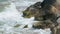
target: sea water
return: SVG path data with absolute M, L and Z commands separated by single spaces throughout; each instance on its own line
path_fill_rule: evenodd
M 37 21 L 34 21 L 34 17 L 29 18 L 25 18 L 21 16 L 23 15 L 22 12 L 24 10 L 31 5 L 39 1 L 42 1 L 40 0 L 32 0 L 34 1 L 30 0 L 8 0 L 7 2 L 5 1 L 6 2 L 1 2 L 0 6 L 2 7 L 2 10 L 0 10 L 1 11 L 0 14 L 0 34 L 50 34 L 51 32 L 49 28 L 44 30 L 42 29 L 33 29 L 32 26 L 33 23 Z M 26 25 L 28 25 L 28 28 L 22 28 Z M 19 25 L 16 27 L 14 26 Z M 3 1 L 4 1 L 5 0 L 3 0 Z M 1 9 L 1 8 L 0 7 L 0 9 Z

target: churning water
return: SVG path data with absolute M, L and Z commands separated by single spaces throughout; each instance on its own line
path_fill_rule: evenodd
M 34 21 L 34 17 L 32 17 L 28 19 L 28 18 L 24 18 L 22 17 L 22 11 L 25 10 L 29 6 L 37 2 L 37 1 L 41 1 L 41 0 L 34 0 L 32 1 L 32 0 L 8 0 L 9 1 L 1 2 L 0 6 L 1 8 L 0 8 L 1 10 L 0 10 L 0 34 L 50 34 L 51 32 L 50 29 L 47 29 L 47 30 L 42 30 L 42 29 L 34 29 L 32 27 L 33 22 L 36 22 Z M 28 28 L 23 28 L 25 25 L 28 25 Z M 3 0 L 4 1 L 4 0 Z M 18 25 L 18 26 L 17 25 Z M 17 27 L 16 26 L 17 26 Z

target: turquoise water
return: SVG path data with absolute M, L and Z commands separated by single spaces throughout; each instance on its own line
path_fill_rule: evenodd
M 9 0 L 0 0 L 0 2 L 4 2 Z
M 0 0 L 0 11 L 1 13 L 4 9 L 6 5 L 7 7 L 8 0 Z

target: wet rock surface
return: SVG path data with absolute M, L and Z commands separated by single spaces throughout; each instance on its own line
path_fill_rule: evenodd
M 55 30 L 58 29 L 56 27 L 60 25 L 57 23 L 57 16 L 58 16 L 57 13 L 54 12 L 57 12 L 58 10 L 56 10 L 55 6 L 56 6 L 57 3 L 56 3 L 56 1 L 53 1 L 53 0 L 47 0 L 47 1 L 44 0 L 43 2 L 38 2 L 28 7 L 25 11 L 23 11 L 23 16 L 25 18 L 35 17 L 35 19 L 36 21 L 42 21 L 42 22 L 38 22 L 33 24 L 33 28 L 37 28 L 37 29 L 40 29 L 41 28 L 41 29 L 45 29 L 45 28 L 51 28 L 52 30 L 51 30 L 53 34 L 56 34 Z M 47 1 L 49 1 L 47 2 Z M 52 4 L 52 3 L 54 3 Z M 48 20 L 46 21 L 46 20 Z M 51 2 L 52 1 L 52 2 Z M 58 9 L 58 8 L 57 8 Z M 55 29 L 56 28 L 56 29 Z M 53 30 L 54 30 L 54 31 Z
M 38 2 L 30 6 L 24 11 L 23 12 L 23 17 L 26 18 L 35 17 L 36 22 L 37 21 L 41 21 L 46 22 L 44 21 L 49 20 L 53 23 L 55 23 L 55 25 L 57 25 L 57 21 L 56 18 L 57 20 L 57 15 L 51 10 L 53 7 L 46 4 L 46 5 L 47 6 L 43 7 L 41 5 L 42 2 Z M 48 22 L 47 21 L 47 23 L 48 23 Z

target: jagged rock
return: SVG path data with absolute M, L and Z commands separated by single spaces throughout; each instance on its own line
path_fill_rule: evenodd
M 38 21 L 43 21 L 38 23 L 33 24 L 33 27 L 36 28 L 40 29 L 40 28 L 44 29 L 45 28 L 50 28 L 52 32 L 52 34 L 56 34 L 55 30 L 57 30 L 58 29 L 54 29 L 59 25 L 57 22 L 57 18 L 58 20 L 57 16 L 59 16 L 56 14 L 58 14 L 60 10 L 60 6 L 57 2 L 56 0 L 44 0 L 42 3 L 38 2 L 30 6 L 24 11 L 23 12 L 23 17 L 27 18 L 34 17 L 35 17 L 35 20 Z M 46 20 L 50 20 L 51 21 L 46 21 Z
M 55 23 L 56 26 L 57 24 L 57 20 L 56 22 L 57 18 L 57 15 L 55 14 L 56 10 L 56 8 L 55 7 L 51 5 L 47 5 L 44 7 L 41 6 L 42 3 L 40 2 L 38 2 L 30 6 L 24 11 L 23 12 L 23 17 L 27 18 L 34 17 L 35 17 L 35 20 L 38 21 L 50 20 L 54 23 Z

